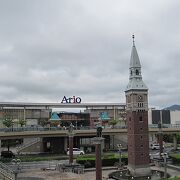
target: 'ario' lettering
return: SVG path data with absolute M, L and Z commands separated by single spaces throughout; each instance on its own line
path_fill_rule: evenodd
M 81 103 L 81 98 L 79 97 L 73 96 L 68 98 L 65 96 L 64 96 L 61 102 L 62 103 Z

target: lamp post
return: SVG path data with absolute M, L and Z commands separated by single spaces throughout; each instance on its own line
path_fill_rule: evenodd
M 121 167 L 122 162 L 121 159 L 121 154 L 122 150 L 121 152 L 122 148 L 122 145 L 121 144 L 117 144 L 117 145 L 119 152 L 119 166 Z
M 68 133 L 69 139 L 69 164 L 73 164 L 73 139 L 74 135 L 73 130 L 73 124 L 71 123 L 69 127 Z
M 164 161 L 164 178 L 167 178 L 167 157 L 168 157 L 167 153 L 161 153 L 161 155 Z
M 103 127 L 99 126 L 97 128 L 97 133 L 96 137 L 93 138 L 93 144 L 95 145 L 96 159 L 95 163 L 96 165 L 96 180 L 102 180 L 102 167 L 101 152 L 101 143 L 102 143 L 104 138 L 102 138 L 102 128 Z
M 21 161 L 20 159 L 12 159 L 12 161 L 11 161 L 14 166 L 15 164 L 15 168 L 14 172 L 15 176 L 15 180 L 17 180 L 17 174 L 18 174 L 20 170 L 20 166 L 19 168 Z

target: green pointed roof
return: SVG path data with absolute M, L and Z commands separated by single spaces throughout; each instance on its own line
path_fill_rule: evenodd
M 55 112 L 53 112 L 50 119 L 52 121 L 56 121 L 61 120 L 57 113 Z

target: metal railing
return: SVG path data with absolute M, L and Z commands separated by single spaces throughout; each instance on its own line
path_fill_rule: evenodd
M 180 124 L 162 124 L 162 126 L 160 127 L 165 128 L 180 128 Z M 158 124 L 152 124 L 148 125 L 149 127 L 150 128 L 158 128 Z
M 63 131 L 68 129 L 68 127 L 64 128 L 65 127 L 20 127 L 16 128 L 0 128 L 0 132 L 16 132 L 33 131 Z M 113 127 L 106 126 L 108 127 L 104 126 L 103 125 L 103 129 L 125 129 L 128 127 L 125 125 L 117 125 Z M 96 129 L 96 126 L 85 126 L 81 127 L 74 127 L 74 130 L 89 130 Z M 180 124 L 164 124 L 163 123 L 162 128 L 180 128 Z M 150 128 L 158 128 L 158 125 L 156 124 L 151 124 L 147 126 Z
M 15 179 L 15 175 L 13 171 L 6 165 L 2 163 L 0 163 L 0 176 L 2 179 L 6 179 L 13 180 Z

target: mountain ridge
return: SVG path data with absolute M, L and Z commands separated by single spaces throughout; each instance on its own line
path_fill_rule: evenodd
M 180 105 L 174 104 L 176 105 L 172 105 L 163 109 L 164 110 L 172 110 L 170 111 L 180 110 Z

